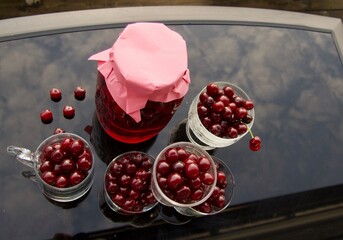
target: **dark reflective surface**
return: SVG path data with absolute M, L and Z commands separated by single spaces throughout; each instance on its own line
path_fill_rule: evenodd
M 139 228 L 141 236 L 146 236 L 162 225 L 171 231 L 154 231 L 154 237 L 163 239 L 179 236 L 187 237 L 198 233 L 199 229 L 214 230 L 217 224 L 231 226 L 240 215 L 230 215 L 231 210 L 243 204 L 343 184 L 343 123 L 341 119 L 343 112 L 343 69 L 330 34 L 290 29 L 223 25 L 170 26 L 182 35 L 188 43 L 190 73 L 192 81 L 190 89 L 172 120 L 160 134 L 145 145 L 132 147 L 143 149 L 155 157 L 168 143 L 177 126 L 185 119 L 192 99 L 208 81 L 230 81 L 243 88 L 255 102 L 256 118 L 253 129 L 255 134 L 263 138 L 263 148 L 258 152 L 251 152 L 248 147 L 248 135 L 239 142 L 227 148 L 215 150 L 213 154 L 222 159 L 229 165 L 236 179 L 236 188 L 230 211 L 214 216 L 196 219 L 179 226 L 169 225 L 159 218 L 152 224 Z M 105 30 L 69 33 L 0 43 L 0 114 L 1 128 L 0 149 L 2 157 L 0 164 L 0 197 L 1 209 L 0 239 L 47 239 L 59 236 L 73 236 L 82 238 L 87 233 L 109 232 L 108 238 L 134 236 L 132 222 L 118 220 L 117 222 L 105 215 L 99 206 L 99 194 L 102 188 L 104 171 L 107 163 L 118 153 L 131 149 L 103 136 L 94 119 L 94 97 L 97 73 L 95 62 L 86 61 L 89 56 L 111 46 L 122 29 Z M 11 144 L 35 150 L 42 140 L 51 135 L 57 126 L 77 134 L 91 142 L 96 154 L 94 184 L 87 197 L 73 207 L 62 207 L 50 202 L 43 196 L 34 182 L 22 176 L 22 172 L 31 170 L 6 154 L 6 147 Z M 49 125 L 42 125 L 39 116 L 40 112 L 48 107 L 54 112 L 54 122 Z M 87 95 L 85 101 L 75 101 L 73 91 L 78 84 L 86 87 Z M 56 104 L 50 100 L 49 92 L 52 87 L 60 88 L 63 94 L 62 101 Z M 73 105 L 77 111 L 73 120 L 64 119 L 62 109 L 64 105 Z M 246 214 L 253 218 L 266 210 L 263 204 Z M 278 200 L 272 203 L 275 213 L 282 205 Z M 335 195 L 343 195 L 342 188 L 336 188 Z M 305 195 L 301 195 L 305 202 L 313 199 Z

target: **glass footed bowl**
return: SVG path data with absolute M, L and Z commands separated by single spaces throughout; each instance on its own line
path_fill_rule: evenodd
M 234 177 L 229 167 L 220 159 L 212 155 L 212 157 L 217 166 L 217 184 L 216 188 L 209 199 L 200 205 L 194 207 L 186 208 L 181 208 L 175 207 L 176 211 L 177 211 L 183 215 L 190 216 L 201 216 L 212 215 L 217 214 L 225 210 L 230 204 L 232 200 L 234 192 L 235 184 Z M 223 172 L 225 174 L 225 178 L 222 177 Z
M 215 164 L 210 155 L 200 147 L 194 144 L 187 142 L 176 142 L 168 146 L 159 153 L 154 164 L 152 174 L 152 191 L 156 199 L 162 204 L 166 206 L 173 207 L 187 208 L 196 206 L 206 201 L 211 195 L 215 187 L 217 179 L 217 172 Z M 207 163 L 202 165 L 205 161 Z

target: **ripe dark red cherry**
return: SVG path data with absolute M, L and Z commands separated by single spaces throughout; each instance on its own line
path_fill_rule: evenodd
M 56 179 L 56 173 L 55 175 L 54 171 L 47 171 L 43 173 L 42 172 L 42 177 L 43 181 L 44 181 L 49 184 L 52 185 L 55 183 Z
M 64 132 L 66 131 L 61 128 L 56 128 L 53 133 L 53 134 L 66 133 Z
M 62 98 L 62 93 L 59 89 L 55 88 L 52 88 L 50 91 L 50 96 L 51 100 L 55 102 L 59 102 Z
M 56 184 L 55 182 L 56 187 L 62 188 L 66 188 L 68 185 L 69 184 L 68 179 L 66 176 L 62 175 L 58 176 L 56 179 Z
M 83 87 L 79 86 L 77 86 L 74 90 L 74 95 L 75 99 L 80 100 L 78 101 L 84 100 L 86 95 L 86 91 Z
M 51 111 L 52 110 L 47 109 L 43 111 L 40 114 L 41 121 L 45 124 L 48 124 L 52 122 L 53 120 L 53 115 Z
M 73 119 L 75 115 L 75 109 L 71 106 L 65 106 L 63 109 L 63 114 L 66 119 Z
M 261 146 L 261 138 L 258 136 L 254 136 L 256 137 L 251 138 L 249 142 L 249 146 L 252 151 L 256 151 L 260 150 Z
M 178 173 L 174 173 L 176 172 L 172 173 L 168 176 L 167 180 L 167 184 L 170 189 L 175 190 L 182 184 L 182 176 Z

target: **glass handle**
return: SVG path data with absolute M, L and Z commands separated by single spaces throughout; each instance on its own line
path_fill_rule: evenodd
M 34 159 L 33 154 L 29 149 L 13 146 L 8 146 L 7 149 L 7 153 L 12 156 L 17 160 L 23 164 L 32 168 L 33 168 L 34 163 Z

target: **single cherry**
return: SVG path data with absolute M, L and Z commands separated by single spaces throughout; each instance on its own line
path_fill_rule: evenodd
M 71 106 L 65 106 L 63 109 L 63 114 L 66 119 L 73 119 L 75 115 L 75 109 Z
M 249 142 L 249 146 L 252 151 L 256 151 L 260 150 L 261 146 L 261 138 L 258 136 L 254 136 L 256 137 L 251 138 Z
M 76 99 L 80 101 L 84 100 L 86 95 L 86 91 L 83 87 L 79 86 L 77 86 L 74 90 L 74 95 L 75 99 Z
M 53 134 L 66 133 L 64 132 L 66 131 L 61 128 L 56 128 L 53 133 Z
M 43 111 L 40 114 L 41 121 L 45 124 L 50 124 L 53 120 L 53 115 L 51 110 L 47 109 Z
M 59 89 L 55 88 L 52 88 L 50 91 L 50 96 L 51 100 L 55 102 L 59 102 L 62 98 L 62 93 Z

